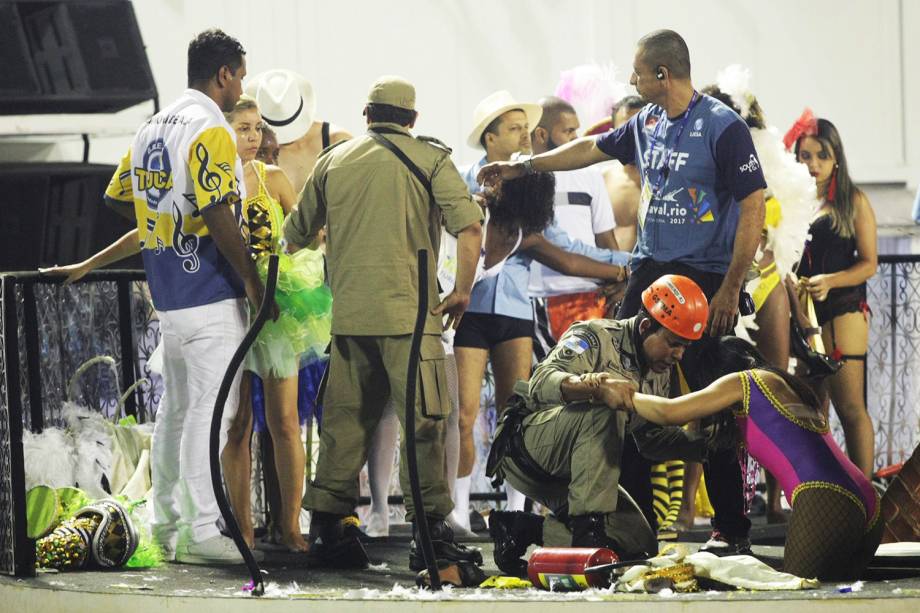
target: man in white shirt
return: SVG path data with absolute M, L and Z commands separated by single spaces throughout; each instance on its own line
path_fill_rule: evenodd
M 535 262 L 531 268 L 529 292 L 534 299 L 535 317 L 535 352 L 542 358 L 574 321 L 605 317 L 607 300 L 592 279 L 567 276 Z M 614 233 L 615 223 L 613 211 L 602 174 L 596 169 L 587 168 L 572 171 L 556 172 L 555 223 L 570 237 L 601 248 L 619 250 Z M 575 139 L 580 124 L 575 109 L 563 99 L 551 96 L 538 101 L 543 110 L 540 121 L 531 134 L 533 153 L 539 154 L 556 148 Z

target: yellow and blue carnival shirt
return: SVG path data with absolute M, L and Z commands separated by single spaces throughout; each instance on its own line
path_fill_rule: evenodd
M 105 193 L 106 201 L 114 207 L 133 206 L 136 217 L 142 256 L 152 299 L 157 310 L 165 311 L 199 306 L 245 295 L 241 280 L 217 248 L 202 217 L 202 211 L 213 206 L 231 206 L 238 221 L 242 220 L 242 200 L 245 196 L 242 166 L 238 156 L 233 131 L 215 102 L 200 91 L 187 89 L 178 100 L 148 120 L 137 132 L 131 148 L 121 161 Z

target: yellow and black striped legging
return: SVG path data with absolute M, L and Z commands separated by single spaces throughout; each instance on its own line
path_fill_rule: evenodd
M 653 499 L 653 505 L 658 523 L 659 529 L 666 529 L 671 527 L 677 519 L 681 507 L 683 490 L 684 462 L 676 459 L 652 466 L 651 476 Z

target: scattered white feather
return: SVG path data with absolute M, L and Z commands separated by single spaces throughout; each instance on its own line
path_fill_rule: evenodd
M 75 468 L 76 460 L 72 438 L 69 434 L 60 428 L 48 427 L 39 435 L 26 430 L 23 435 L 23 446 L 26 492 L 39 484 L 55 488 L 73 486 L 75 479 Z
M 285 586 L 282 586 L 275 582 L 270 582 L 264 585 L 265 590 L 264 595 L 266 596 L 278 598 L 288 598 L 296 594 L 303 592 L 303 588 L 301 588 L 297 582 L 293 582 Z
M 264 597 L 293 599 L 323 597 L 332 600 L 377 600 L 400 601 L 498 601 L 597 601 L 609 599 L 613 592 L 609 590 L 591 589 L 574 592 L 549 592 L 533 588 L 509 590 L 491 589 L 456 589 L 451 585 L 444 585 L 441 592 L 420 589 L 414 586 L 409 587 L 396 583 L 388 590 L 364 587 L 342 590 L 336 589 L 308 590 L 294 582 L 284 585 L 269 581 L 265 586 Z M 250 596 L 250 592 L 238 589 L 233 596 L 242 597 Z
M 864 581 L 856 581 L 855 583 L 849 584 L 842 584 L 837 586 L 837 592 L 857 592 L 862 591 L 864 585 Z

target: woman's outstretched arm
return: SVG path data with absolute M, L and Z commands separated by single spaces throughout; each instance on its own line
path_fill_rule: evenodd
M 738 373 L 731 373 L 720 378 L 704 389 L 672 399 L 638 393 L 633 396 L 634 410 L 641 416 L 651 422 L 662 425 L 682 425 L 699 418 L 714 414 L 742 400 L 742 386 Z
M 76 281 L 92 271 L 140 252 L 139 231 L 135 228 L 124 235 L 104 249 L 80 263 L 39 269 L 40 273 L 48 275 L 63 275 L 67 277 L 63 285 L 67 285 Z

